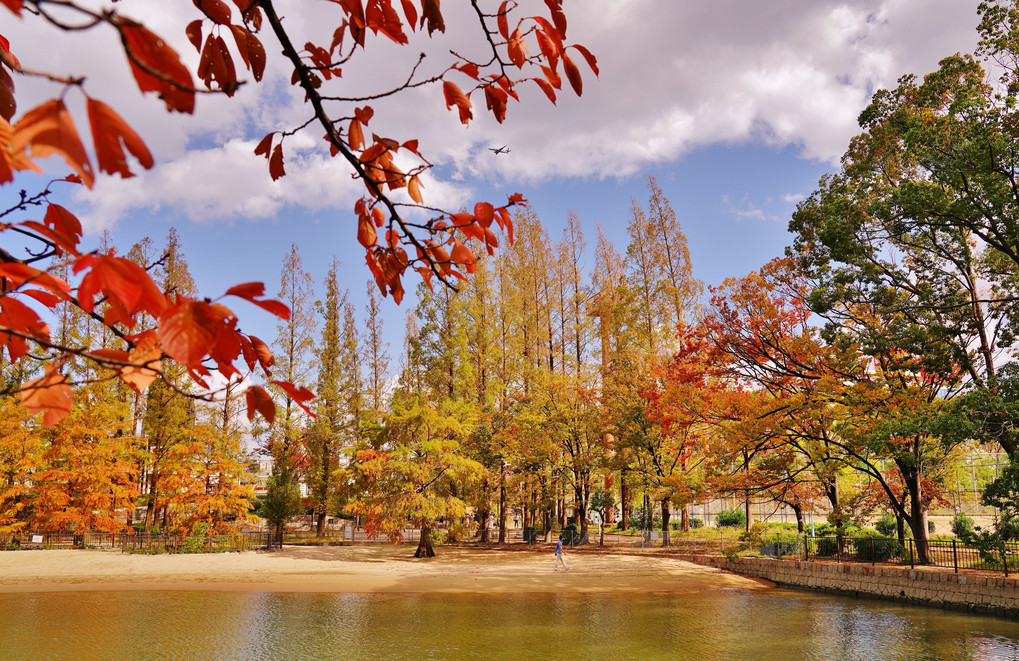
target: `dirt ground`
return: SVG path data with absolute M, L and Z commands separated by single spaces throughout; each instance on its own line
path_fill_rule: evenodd
M 771 584 L 692 564 L 663 554 L 636 551 L 629 553 L 568 552 L 565 558 L 570 571 L 553 571 L 554 557 L 550 549 L 518 550 L 466 547 L 440 547 L 435 558 L 414 559 L 414 546 L 370 546 L 289 547 L 271 552 L 171 555 L 134 555 L 108 550 L 37 550 L 0 552 L 0 592 L 127 590 L 185 590 L 449 593 L 643 592 L 681 592 L 708 589 L 764 589 Z

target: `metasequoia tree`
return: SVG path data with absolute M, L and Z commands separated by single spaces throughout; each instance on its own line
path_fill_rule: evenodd
M 365 184 L 365 195 L 354 203 L 358 240 L 366 249 L 366 262 L 383 294 L 403 298 L 403 276 L 409 268 L 447 282 L 471 272 L 476 258 L 465 242 L 472 238 L 489 248 L 498 244 L 493 225 L 513 233 L 508 207 L 523 199 L 514 193 L 502 207 L 480 201 L 469 211 L 451 213 L 425 206 L 421 176 L 431 165 L 411 136 L 395 139 L 379 132 L 371 104 L 429 84 L 441 89 L 443 102 L 467 125 L 481 100 L 499 123 L 506 119 L 508 102 L 537 87 L 554 103 L 564 78 L 578 95 L 583 85 L 578 56 L 597 74 L 596 60 L 585 47 L 567 42 L 567 20 L 560 0 L 546 0 L 547 14 L 521 17 L 515 0 L 489 5 L 479 0 L 458 6 L 476 27 L 474 45 L 434 68 L 422 58 L 410 62 L 404 83 L 366 95 L 351 95 L 341 70 L 372 57 L 377 40 L 409 45 L 408 31 L 445 32 L 445 22 L 438 0 L 341 0 L 330 5 L 337 26 L 328 44 L 294 33 L 272 0 L 198 0 L 178 27 L 200 54 L 196 70 L 190 71 L 170 44 L 135 18 L 70 0 L 2 0 L 2 6 L 20 20 L 49 24 L 58 38 L 70 40 L 83 31 L 105 31 L 121 43 L 139 92 L 156 94 L 168 112 L 192 113 L 197 93 L 235 95 L 245 69 L 256 83 L 262 78 L 269 57 L 279 57 L 307 101 L 307 118 L 288 129 L 273 131 L 259 141 L 254 154 L 266 157 L 271 178 L 283 177 L 286 146 L 302 131 L 325 136 L 323 147 L 347 163 L 353 175 Z M 90 252 L 81 248 L 81 224 L 69 210 L 49 201 L 49 188 L 35 195 L 25 195 L 1 217 L 0 231 L 35 243 L 25 258 L 0 250 L 0 338 L 11 362 L 18 362 L 31 350 L 45 357 L 45 374 L 16 387 L 29 410 L 44 412 L 47 425 L 68 414 L 73 393 L 64 364 L 74 354 L 97 363 L 139 391 L 161 376 L 163 357 L 177 360 L 206 390 L 212 369 L 230 379 L 239 373 L 238 360 L 250 371 L 270 372 L 272 357 L 263 341 L 238 331 L 235 315 L 217 299 L 171 298 L 160 292 L 144 269 L 110 252 Z M 19 171 L 40 170 L 37 160 L 53 155 L 63 157 L 74 181 L 92 187 L 98 172 L 129 178 L 133 167 L 151 168 L 155 160 L 142 139 L 111 107 L 86 92 L 89 72 L 40 71 L 33 62 L 21 62 L 5 36 L 0 37 L 0 186 L 13 183 Z M 64 300 L 104 324 L 125 346 L 115 349 L 63 345 L 53 338 L 41 314 Z M 30 76 L 54 83 L 59 95 L 19 114 L 15 77 Z M 289 313 L 284 305 L 264 298 L 260 282 L 230 287 L 226 294 L 245 299 L 285 319 Z M 256 410 L 268 419 L 275 417 L 275 403 L 261 385 L 250 385 L 246 391 L 249 418 Z M 69 105 L 75 90 L 83 96 L 94 152 L 89 157 Z M 295 402 L 308 401 L 310 393 L 279 381 Z M 428 220 L 409 220 L 408 207 L 423 211 Z M 54 273 L 63 264 L 70 265 L 71 281 Z M 97 311 L 97 297 L 109 305 L 104 313 Z M 42 221 L 32 217 L 37 208 L 43 210 Z M 146 313 L 154 323 L 138 323 Z
M 464 516 L 466 509 L 460 494 L 485 471 L 482 466 L 462 452 L 461 448 L 476 423 L 476 412 L 472 404 L 445 400 L 437 406 L 418 394 L 397 393 L 381 425 L 373 426 L 365 441 L 354 451 L 350 468 L 343 472 L 356 486 L 357 495 L 350 505 L 351 512 L 363 517 L 368 535 L 385 535 L 394 540 L 400 540 L 408 520 L 421 531 L 415 557 L 431 557 L 435 555 L 431 533 L 440 517 L 452 520 Z

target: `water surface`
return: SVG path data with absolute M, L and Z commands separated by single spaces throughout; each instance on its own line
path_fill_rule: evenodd
M 779 589 L 773 590 L 713 590 L 688 594 L 610 595 L 459 595 L 153 591 L 0 594 L 0 659 L 558 659 L 825 660 L 978 660 L 1019 659 L 1019 623 L 995 618 Z

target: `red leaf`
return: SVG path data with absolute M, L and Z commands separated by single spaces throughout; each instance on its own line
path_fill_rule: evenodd
M 240 297 L 261 308 L 287 321 L 290 316 L 290 311 L 288 307 L 282 303 L 273 299 L 261 300 L 256 300 L 264 295 L 264 284 L 260 282 L 251 282 L 231 287 L 223 296 L 231 295 Z
M 585 47 L 579 44 L 575 44 L 570 47 L 577 49 L 585 59 L 589 66 L 596 75 L 597 77 L 599 74 L 596 57 Z
M 413 30 L 417 21 L 417 12 L 416 8 L 411 0 L 401 0 L 404 13 L 408 24 L 411 28 Z
M 94 297 L 97 292 L 102 292 L 111 306 L 119 306 L 129 318 L 123 321 L 129 326 L 133 326 L 134 322 L 130 317 L 136 313 L 143 311 L 158 317 L 164 312 L 168 304 L 167 298 L 158 288 L 144 269 L 129 259 L 114 256 L 89 254 L 79 258 L 72 269 L 76 274 L 87 269 L 88 273 L 83 277 L 78 290 L 79 303 L 84 311 L 91 312 L 94 305 Z
M 275 181 L 284 176 L 285 176 L 283 161 L 282 143 L 275 147 L 269 160 L 269 169 L 272 180 Z
M 469 99 L 460 89 L 457 85 L 450 81 L 443 81 L 443 91 L 447 109 L 454 105 L 458 107 L 460 119 L 463 124 L 467 124 L 473 117 L 471 110 L 472 105 Z
M 134 176 L 128 167 L 124 147 L 137 159 L 142 167 L 149 170 L 153 165 L 153 158 L 147 147 L 138 135 L 106 104 L 89 97 L 87 101 L 87 109 L 94 142 L 97 161 L 100 170 L 112 174 L 120 174 L 123 179 Z
M 561 39 L 566 39 L 567 24 L 566 17 L 562 9 L 562 0 L 544 0 L 550 10 L 553 21 L 554 22 Z
M 194 4 L 213 21 L 218 24 L 227 25 L 231 24 L 231 8 L 221 0 L 193 0 Z
M 566 75 L 573 89 L 578 96 L 582 95 L 583 82 L 578 68 L 571 58 L 564 53 L 562 58 Z
M 202 359 L 212 350 L 216 340 L 220 316 L 215 314 L 208 303 L 182 298 L 173 306 L 166 310 L 159 320 L 158 334 L 165 352 L 171 357 L 188 367 L 194 369 L 201 366 Z
M 497 17 L 497 23 L 499 32 L 505 40 L 509 40 L 508 17 L 508 7 L 509 1 L 505 0 L 500 5 Z
M 493 205 L 487 202 L 479 202 L 475 204 L 474 215 L 479 225 L 483 228 L 489 227 L 493 221 L 494 217 L 494 209 Z
M 20 16 L 20 11 L 23 6 L 23 0 L 0 0 L 0 2 L 16 15 Z
M 272 142 L 276 132 L 272 132 L 263 137 L 263 139 L 259 142 L 254 151 L 254 155 L 264 155 L 268 161 L 270 157 L 270 150 L 272 146 Z
M 57 424 L 70 412 L 73 401 L 73 393 L 70 387 L 66 382 L 66 377 L 58 372 L 55 367 L 50 367 L 45 375 L 26 383 L 19 393 L 19 397 L 24 407 L 34 413 L 43 412 L 43 425 L 50 426 Z
M 185 30 L 186 35 L 193 46 L 195 47 L 196 51 L 201 51 L 202 41 L 202 19 L 197 19 L 188 24 Z
M 507 49 L 509 57 L 512 63 L 519 68 L 522 68 L 526 60 L 526 45 L 520 33 L 519 28 L 515 29 L 507 43 Z
M 132 72 L 142 93 L 156 91 L 170 111 L 193 113 L 195 97 L 191 75 L 188 70 L 180 61 L 178 54 L 162 39 L 141 25 L 125 19 L 121 19 L 120 25 L 127 50 Z M 161 77 L 154 76 L 138 66 L 131 56 L 152 70 L 160 73 Z
M 427 23 L 429 36 L 436 30 L 440 32 L 445 32 L 445 27 L 439 6 L 439 0 L 422 0 L 422 7 L 421 26 Z
M 546 95 L 553 104 L 557 103 L 556 102 L 556 97 L 555 92 L 553 88 L 545 79 L 539 78 L 533 78 L 531 79 L 544 91 Z
M 489 84 L 484 87 L 487 108 L 492 111 L 498 123 L 502 123 L 506 115 L 506 109 L 507 93 L 500 88 Z
M 281 388 L 291 400 L 298 404 L 303 410 L 314 418 L 315 416 L 305 404 L 305 402 L 309 401 L 315 397 L 314 393 L 308 389 L 302 386 L 296 386 L 288 382 L 282 381 L 271 381 L 271 383 Z
M 267 392 L 261 386 L 250 386 L 246 392 L 247 416 L 249 421 L 251 421 L 256 411 L 261 414 L 266 421 L 271 424 L 275 418 L 276 408 L 275 403 Z
M 9 123 L 16 111 L 16 102 L 14 96 L 15 91 L 13 80 L 8 72 L 2 67 L 0 67 L 0 116 Z
M 275 358 L 270 349 L 262 340 L 255 336 L 251 335 L 249 339 L 256 354 L 257 360 L 264 371 L 268 372 L 275 362 Z

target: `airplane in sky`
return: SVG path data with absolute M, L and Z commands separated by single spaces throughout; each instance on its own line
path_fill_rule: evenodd
M 511 150 L 505 145 L 498 148 L 488 148 L 495 154 L 508 154 Z

